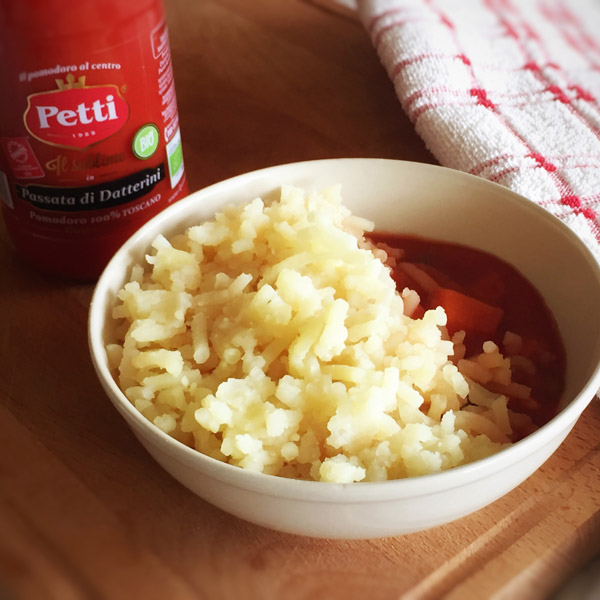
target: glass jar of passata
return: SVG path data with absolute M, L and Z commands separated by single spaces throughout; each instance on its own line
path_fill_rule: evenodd
M 42 269 L 72 280 L 94 281 L 117 248 L 145 221 L 187 193 L 169 41 L 161 0 L 0 0 L 0 89 L 3 95 L 0 116 L 0 202 L 7 230 L 19 252 Z

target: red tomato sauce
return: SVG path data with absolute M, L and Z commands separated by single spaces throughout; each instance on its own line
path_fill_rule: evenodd
M 509 397 L 509 407 L 516 412 L 527 414 L 539 427 L 555 416 L 564 388 L 566 368 L 565 351 L 556 321 L 541 295 L 531 283 L 510 264 L 486 252 L 456 244 L 400 235 L 376 232 L 369 235 L 370 240 L 403 250 L 402 262 L 411 263 L 429 275 L 439 287 L 436 291 L 427 290 L 407 274 L 399 263 L 392 272 L 399 291 L 407 287 L 416 291 L 420 295 L 422 308 L 415 314 L 416 318 L 426 310 L 442 305 L 446 310 L 448 318 L 447 328 L 450 335 L 461 329 L 465 331 L 466 358 L 481 353 L 483 341 L 490 340 L 497 344 L 502 353 L 504 334 L 509 331 L 522 337 L 523 343 L 519 354 L 528 358 L 535 364 L 536 372 L 532 374 L 517 368 L 512 368 L 512 381 L 531 387 L 531 398 L 535 399 L 535 406 Z

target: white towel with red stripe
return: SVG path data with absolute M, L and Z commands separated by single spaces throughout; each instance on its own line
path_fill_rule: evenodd
M 572 228 L 600 260 L 600 0 L 357 0 L 359 14 L 393 83 L 401 104 L 430 150 L 442 165 L 475 174 L 504 185 L 541 205 Z

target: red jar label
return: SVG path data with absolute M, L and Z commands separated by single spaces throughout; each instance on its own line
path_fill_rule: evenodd
M 39 10 L 48 10 L 45 19 L 55 18 L 49 3 L 36 5 L 40 30 L 47 38 L 34 34 L 25 21 L 22 30 L 9 23 L 0 32 L 0 59 L 5 66 L 0 76 L 0 89 L 11 89 L 4 99 L 6 109 L 0 117 L 0 199 L 7 228 L 20 251 L 45 268 L 80 278 L 94 278 L 117 248 L 145 221 L 187 193 L 173 75 L 167 30 L 159 0 L 112 4 L 115 24 L 105 31 L 88 19 L 88 12 L 98 6 L 90 0 L 81 0 L 80 15 L 57 15 L 55 27 L 41 21 Z M 64 19 L 70 20 L 68 32 L 62 37 L 55 31 L 66 24 Z

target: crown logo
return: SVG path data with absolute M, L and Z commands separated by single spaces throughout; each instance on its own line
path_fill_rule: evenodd
M 66 81 L 61 79 L 56 79 L 55 81 L 59 89 L 59 90 L 80 89 L 85 88 L 86 76 L 79 76 L 76 82 L 73 73 L 69 73 L 66 77 Z

